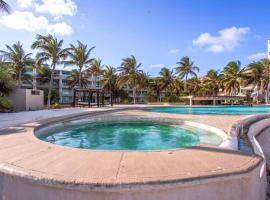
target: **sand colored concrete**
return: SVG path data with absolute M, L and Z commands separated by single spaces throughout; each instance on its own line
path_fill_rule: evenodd
M 249 200 L 263 200 L 264 196 L 261 187 L 264 183 L 260 173 L 262 166 L 262 158 L 254 155 L 245 155 L 236 151 L 208 146 L 202 146 L 183 149 L 155 151 L 98 151 L 77 149 L 59 146 L 41 141 L 35 137 L 34 130 L 59 121 L 86 118 L 92 119 L 109 117 L 132 117 L 137 118 L 141 116 L 146 117 L 179 119 L 200 122 L 220 128 L 224 130 L 229 130 L 231 125 L 244 116 L 239 117 L 225 116 L 199 116 L 150 113 L 143 111 L 123 111 L 116 112 L 110 110 L 85 113 L 78 113 L 67 116 L 55 117 L 4 129 L 0 131 L 0 194 L 2 199 L 15 200 L 54 199 L 58 200 L 110 199 L 144 199 L 148 200 L 152 199 L 207 200 L 225 199 L 236 200 L 242 199 Z

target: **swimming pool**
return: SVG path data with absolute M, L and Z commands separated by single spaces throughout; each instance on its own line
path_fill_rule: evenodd
M 66 124 L 46 130 L 38 137 L 42 140 L 55 144 L 82 149 L 105 150 L 155 150 L 168 149 L 183 148 L 202 144 L 206 144 L 218 146 L 223 142 L 223 138 L 213 132 L 194 126 L 183 124 L 168 123 L 148 121 L 109 121 L 107 122 L 95 122 L 71 125 Z
M 227 115 L 244 115 L 259 114 L 263 114 L 270 113 L 270 106 L 195 106 L 191 107 L 187 106 L 167 106 L 165 107 L 157 107 L 149 108 L 148 111 L 155 112 L 167 113 L 180 114 L 205 114 L 212 115 L 210 114 Z

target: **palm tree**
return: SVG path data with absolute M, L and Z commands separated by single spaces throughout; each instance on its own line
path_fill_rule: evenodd
M 49 66 L 43 65 L 41 66 L 36 68 L 37 72 L 37 79 L 38 79 L 40 83 L 45 84 L 49 83 L 50 81 L 51 74 L 52 70 Z
M 104 70 L 103 67 L 101 59 L 93 59 L 90 64 L 90 68 L 87 69 L 88 73 L 94 76 L 95 78 L 95 83 L 98 83 L 99 85 L 99 81 L 97 81 L 97 78 L 102 75 Z
M 212 69 L 208 71 L 206 76 L 204 77 L 203 81 L 209 89 L 210 92 L 212 96 L 216 96 L 218 94 L 220 86 L 220 76 L 217 70 Z
M 144 90 L 146 90 L 148 92 L 149 90 L 150 76 L 148 73 L 143 72 L 141 73 L 140 82 L 138 84 L 138 86 L 137 86 L 140 91 L 140 92 L 142 95 Z
M 174 74 L 173 70 L 171 70 L 165 67 L 163 67 L 159 73 L 159 83 L 162 91 L 163 89 L 165 92 L 172 91 L 175 77 L 174 78 Z
M 265 93 L 265 100 L 268 105 L 269 99 L 269 93 L 270 65 L 270 60 L 268 59 L 262 59 L 261 61 L 250 63 L 244 71 L 248 83 L 252 83 L 256 86 L 257 90 L 257 103 L 259 103 L 259 91 L 261 91 L 261 93 Z
M 110 66 L 106 66 L 102 76 L 102 80 L 100 82 L 104 90 L 110 93 L 110 98 L 111 104 L 112 104 L 114 92 L 116 91 L 117 87 L 117 78 L 118 78 L 116 73 L 116 69 Z
M 176 96 L 180 96 L 182 91 L 184 90 L 184 84 L 182 80 L 178 78 L 175 78 L 173 82 L 173 86 L 172 91 Z
M 226 92 L 230 95 L 232 95 L 236 94 L 243 80 L 243 70 L 241 69 L 241 65 L 240 61 L 231 61 L 225 66 L 222 72 L 223 77 L 222 78 L 222 82 L 224 86 L 225 92 Z
M 65 66 L 70 65 L 75 66 L 73 65 L 78 66 L 79 70 L 78 72 L 79 72 L 78 82 L 79 88 L 82 88 L 82 71 L 90 65 L 93 60 L 93 59 L 90 58 L 90 55 L 91 51 L 96 47 L 91 47 L 89 50 L 86 44 L 85 46 L 82 42 L 78 41 L 77 42 L 77 46 L 75 46 L 72 44 L 70 44 L 70 48 L 68 50 L 68 54 L 71 60 L 65 61 Z
M 189 94 L 194 95 L 201 95 L 201 91 L 203 84 L 202 86 L 202 81 L 197 77 L 193 77 L 188 80 L 187 81 L 187 90 Z
M 51 94 L 53 84 L 54 74 L 55 69 L 58 64 L 62 64 L 65 59 L 66 59 L 68 55 L 67 50 L 62 48 L 63 44 L 63 40 L 59 40 L 54 36 L 50 34 L 46 36 L 40 35 L 36 35 L 36 41 L 32 44 L 32 48 L 40 50 L 36 55 L 38 60 L 42 63 L 50 61 L 50 66 L 52 70 L 50 79 L 48 95 L 47 100 L 47 105 L 48 109 L 50 108 L 50 104 Z
M 135 105 L 136 103 L 136 91 L 138 84 L 138 82 L 139 84 L 141 79 L 141 75 L 143 72 L 144 71 L 140 70 L 141 63 L 138 64 L 136 59 L 133 55 L 130 57 L 128 57 L 122 60 L 121 66 L 118 69 L 120 73 L 119 75 L 118 84 L 121 88 L 122 87 L 125 85 L 129 86 L 132 89 L 133 93 L 133 101 Z
M 80 88 L 87 88 L 87 86 L 89 82 L 84 70 L 82 73 L 80 70 L 78 70 L 75 69 L 70 72 L 70 76 L 68 78 L 68 83 L 72 89 L 73 88 L 77 85 L 80 85 Z
M 184 78 L 185 82 L 185 87 L 184 91 L 187 92 L 187 82 L 188 76 L 197 76 L 196 72 L 199 72 L 199 67 L 195 66 L 193 61 L 190 61 L 190 59 L 187 55 L 180 60 L 181 61 L 176 63 L 178 66 L 174 69 L 176 70 L 176 74 L 178 74 L 180 78 Z
M 157 101 L 161 102 L 161 88 L 159 80 L 159 77 L 155 78 L 151 78 L 149 81 L 149 86 L 151 90 L 152 91 L 154 92 L 157 98 Z
M 270 81 L 270 59 L 268 58 L 266 58 L 261 61 L 264 67 L 263 68 L 263 75 L 262 77 L 263 87 L 266 92 L 265 98 L 266 100 L 267 105 L 269 102 L 269 97 Z
M 10 13 L 10 7 L 4 0 L 0 0 L 0 11 L 8 13 Z
M 245 84 L 251 84 L 252 82 L 253 86 L 254 84 L 253 91 L 255 87 L 256 89 L 256 97 L 257 105 L 259 102 L 259 92 L 261 89 L 262 82 L 263 70 L 263 66 L 262 62 L 252 62 L 254 63 L 250 63 L 243 71 L 243 76 L 244 76 L 247 83 Z
M 7 51 L 0 50 L 1 57 L 3 57 L 16 71 L 18 75 L 18 84 L 20 88 L 22 84 L 22 74 L 26 67 L 32 66 L 34 63 L 33 59 L 31 57 L 32 53 L 26 53 L 24 49 L 23 48 L 23 44 L 19 42 L 16 43 L 11 46 L 7 45 L 6 44 Z

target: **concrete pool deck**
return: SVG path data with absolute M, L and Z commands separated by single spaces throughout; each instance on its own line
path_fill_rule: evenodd
M 82 109 L 82 111 L 74 112 L 68 116 L 60 115 L 53 117 L 51 114 L 39 120 L 0 130 L 0 191 L 3 199 L 13 200 L 52 199 L 57 195 L 57 199 L 88 199 L 90 194 L 92 199 L 183 199 L 195 200 L 199 199 L 257 199 L 260 192 L 260 166 L 263 158 L 255 155 L 246 155 L 236 151 L 208 146 L 193 147 L 184 149 L 153 151 L 102 151 L 86 150 L 64 147 L 44 142 L 36 138 L 34 134 L 34 129 L 54 123 L 58 121 L 102 117 L 106 116 L 117 117 L 137 117 L 142 116 L 147 117 L 186 120 L 207 124 L 219 128 L 228 132 L 235 122 L 247 116 L 230 116 L 184 115 L 153 113 L 137 110 L 124 110 L 118 111 L 105 108 L 95 110 L 90 108 L 91 111 Z M 222 194 L 225 198 L 219 198 Z

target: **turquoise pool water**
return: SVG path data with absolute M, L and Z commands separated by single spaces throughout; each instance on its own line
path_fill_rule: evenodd
M 270 113 L 270 106 L 203 106 L 199 107 L 195 106 L 194 107 L 184 106 L 170 106 L 166 107 L 154 107 L 149 109 L 149 111 L 156 112 L 166 113 L 181 114 L 207 114 L 212 115 L 210 114 L 227 115 L 242 115 L 261 114 Z
M 67 125 L 56 128 L 54 128 L 43 133 L 39 138 L 45 141 L 55 144 L 84 149 L 107 150 L 150 150 L 171 149 L 188 147 L 203 144 L 218 145 L 223 141 L 222 138 L 214 133 L 210 132 L 191 126 L 175 124 L 160 123 L 148 121 L 129 121 L 125 122 L 113 121 L 115 122 L 93 123 L 89 123 L 78 125 Z

